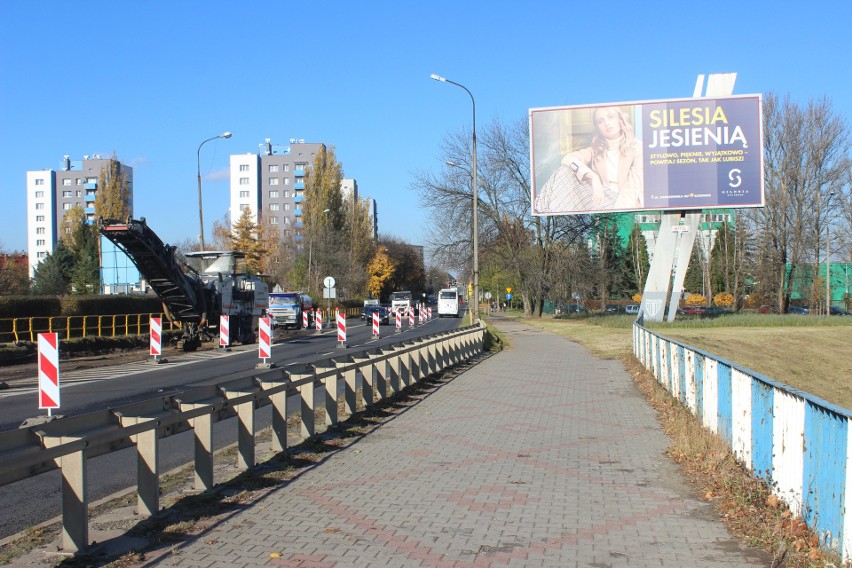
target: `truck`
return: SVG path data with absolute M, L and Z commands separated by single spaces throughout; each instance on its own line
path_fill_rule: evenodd
M 391 309 L 395 314 L 398 310 L 402 310 L 405 314 L 412 304 L 412 293 L 409 291 L 397 291 L 390 294 L 391 305 Z
M 182 333 L 177 343 L 184 351 L 194 351 L 205 341 L 212 341 L 219 336 L 220 315 L 229 315 L 229 340 L 245 344 L 257 342 L 258 318 L 268 311 L 269 303 L 268 287 L 260 277 L 249 273 L 246 267 L 246 254 L 239 251 L 204 251 L 182 254 L 173 246 L 164 243 L 143 218 L 137 219 L 98 219 L 99 231 L 127 255 L 163 303 L 163 312 L 170 321 L 179 324 Z
M 268 313 L 272 318 L 274 327 L 279 328 L 288 328 L 297 329 L 301 327 L 303 322 L 303 314 L 308 312 L 309 316 L 313 306 L 312 302 L 312 298 L 300 292 L 276 292 L 269 295 L 269 306 Z

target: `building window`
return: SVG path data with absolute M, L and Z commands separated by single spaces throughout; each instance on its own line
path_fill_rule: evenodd
M 270 173 L 274 173 L 279 171 L 279 165 L 271 164 L 270 164 L 268 168 L 268 170 Z
M 63 205 L 63 209 L 67 211 L 70 210 L 71 210 L 73 204 L 71 203 L 64 203 Z
M 76 197 L 82 197 L 82 191 L 78 190 L 76 192 Z
M 279 196 L 279 192 L 276 190 L 273 190 L 269 191 L 269 198 L 272 199 L 277 199 Z
M 283 169 L 284 172 L 288 172 L 290 170 L 289 165 L 290 164 L 284 164 Z
M 270 217 L 269 220 L 271 225 L 278 225 L 279 223 L 278 217 Z
M 241 203 L 240 208 L 241 211 L 250 210 L 250 205 L 246 204 L 242 204 Z
M 250 171 L 249 170 L 249 165 L 247 164 L 240 164 L 239 169 L 239 171 L 244 172 Z
M 44 192 L 42 191 L 36 191 L 35 194 L 35 198 L 44 198 Z
M 286 198 L 290 198 L 291 196 L 291 192 L 289 190 L 285 190 L 284 193 L 284 197 Z
M 73 192 L 71 191 L 63 191 L 63 192 L 62 196 L 65 198 L 69 198 L 73 197 Z
M 44 207 L 44 203 L 36 203 L 35 205 L 35 209 L 38 210 L 42 210 L 46 207 Z
M 239 196 L 241 198 L 248 198 L 249 196 L 249 191 L 247 190 L 241 190 Z
M 249 178 L 247 177 L 241 177 L 239 180 L 239 184 L 242 185 L 249 185 Z
M 36 186 L 39 186 L 44 185 L 44 179 L 35 179 L 34 182 Z
M 284 209 L 285 211 L 289 211 L 290 209 L 290 205 L 289 203 L 285 203 L 284 205 Z
M 289 177 L 285 177 L 284 180 L 284 185 L 290 185 L 290 179 Z
M 285 225 L 289 225 L 291 223 L 291 219 L 289 217 L 285 217 L 284 219 L 284 223 Z
M 44 239 L 40 239 L 36 240 L 36 246 L 45 246 L 46 242 Z
M 277 211 L 280 209 L 280 205 L 277 203 L 273 203 L 269 204 L 269 209 L 272 211 Z
M 46 252 L 42 251 L 38 252 L 37 253 L 37 258 L 41 259 L 46 257 Z
M 304 183 L 304 178 L 300 176 L 299 176 L 295 178 L 295 183 Z
M 83 185 L 83 179 L 81 178 L 76 178 L 76 185 L 81 186 L 79 185 Z
M 91 213 L 89 214 L 87 214 L 86 217 L 87 222 L 93 222 L 95 219 L 95 215 Z
M 36 218 L 36 222 L 44 222 L 45 220 L 45 216 L 43 215 L 37 215 Z M 39 207 L 37 206 L 36 208 L 38 209 Z
M 37 227 L 36 230 L 36 234 L 45 234 L 46 230 L 44 227 Z
M 64 179 L 63 180 L 63 186 L 71 186 L 72 184 L 72 179 L 70 178 L 66 178 Z
M 95 177 L 91 177 L 87 178 L 87 183 L 95 183 L 95 185 L 98 181 L 99 180 Z
M 274 186 L 279 185 L 279 179 L 275 177 L 270 177 L 268 181 L 270 186 Z

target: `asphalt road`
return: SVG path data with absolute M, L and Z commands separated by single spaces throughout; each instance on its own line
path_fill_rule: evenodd
M 228 353 L 212 350 L 193 353 L 166 352 L 167 363 L 156 365 L 149 362 L 130 363 L 115 367 L 106 366 L 68 372 L 64 375 L 60 364 L 61 397 L 62 407 L 58 414 L 70 416 L 119 406 L 257 374 L 258 353 L 256 345 L 236 346 Z M 394 343 L 455 328 L 467 320 L 457 319 L 436 319 L 409 330 L 406 325 L 398 335 L 393 326 L 381 326 L 381 338 L 373 338 L 371 326 L 349 318 L 346 349 L 339 348 L 335 329 L 322 333 L 302 332 L 286 340 L 273 342 L 271 362 L 277 367 L 299 371 L 307 364 L 332 357 L 341 358 Z M 61 514 L 60 476 L 57 470 L 0 488 L 0 540 Z M 136 485 L 136 452 L 130 448 L 92 459 L 88 463 L 88 498 L 91 502 Z M 34 378 L 10 382 L 12 388 L 0 392 L 0 431 L 16 428 L 26 419 L 47 412 L 37 409 L 36 383 Z M 160 471 L 168 471 L 191 461 L 193 446 L 192 432 L 161 439 Z M 215 424 L 214 443 L 218 450 L 236 441 L 235 418 Z M 271 422 L 271 409 L 267 406 L 256 413 L 256 429 L 261 430 Z M 288 408 L 298 408 L 298 398 L 288 402 Z

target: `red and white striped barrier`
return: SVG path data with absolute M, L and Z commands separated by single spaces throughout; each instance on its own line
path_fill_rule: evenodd
M 346 347 L 346 318 L 345 313 L 338 310 L 336 315 L 337 319 L 337 327 L 338 347 Z
M 322 309 L 317 309 L 315 313 L 315 328 L 317 332 L 321 332 L 322 331 L 323 323 Z
M 423 304 L 419 304 L 418 309 L 418 323 L 422 324 L 425 323 L 425 310 L 423 306 Z
M 220 327 L 219 346 L 222 348 L 227 348 L 229 345 L 229 315 L 220 315 Z
M 412 305 L 408 307 L 409 315 L 409 327 L 414 327 L 415 325 L 414 306 Z
M 271 358 L 271 349 L 272 329 L 271 317 L 263 317 L 259 319 L 259 332 L 258 336 L 259 354 L 259 358 L 263 360 L 263 365 L 267 363 L 267 359 Z
M 380 320 L 378 312 L 373 312 L 372 317 L 372 337 L 376 338 L 380 337 Z
M 427 308 L 427 319 L 430 320 L 432 319 L 432 308 L 431 306 Z
M 57 333 L 40 333 L 38 337 L 38 371 L 39 409 L 47 409 L 50 417 L 53 408 L 60 408 L 59 361 L 59 342 Z
M 150 317 L 150 347 L 149 354 L 154 357 L 154 362 L 159 362 L 159 358 L 161 354 L 162 331 L 161 326 L 161 317 Z
M 302 313 L 303 325 L 303 329 L 307 330 L 309 327 L 309 312 L 305 309 Z
M 396 333 L 400 333 L 402 330 L 402 316 L 401 311 L 402 310 L 399 309 L 395 310 L 395 323 Z

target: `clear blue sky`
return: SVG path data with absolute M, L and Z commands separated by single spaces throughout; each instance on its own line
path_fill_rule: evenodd
M 228 155 L 255 151 L 266 137 L 284 145 L 291 137 L 334 145 L 347 177 L 357 178 L 362 195 L 378 199 L 380 231 L 420 244 L 428 234 L 428 219 L 418 212 L 418 197 L 410 188 L 413 171 L 441 168 L 440 143 L 446 134 L 471 126 L 471 101 L 462 89 L 428 79 L 432 72 L 466 85 L 477 99 L 477 125 L 525 118 L 530 107 L 685 97 L 691 96 L 696 74 L 739 72 L 735 94 L 772 92 L 802 102 L 827 95 L 843 118 L 852 121 L 852 87 L 848 61 L 852 3 L 844 2 L 633 2 L 588 3 L 527 1 L 329 2 L 119 1 L 1 2 L 0 15 L 0 181 L 4 204 L 0 209 L 0 244 L 6 251 L 26 249 L 26 170 L 60 168 L 63 156 L 113 155 L 135 168 L 135 216 L 144 216 L 167 243 L 197 236 L 196 150 L 201 141 L 230 129 L 234 138 L 205 144 L 202 154 L 206 230 L 228 210 Z

